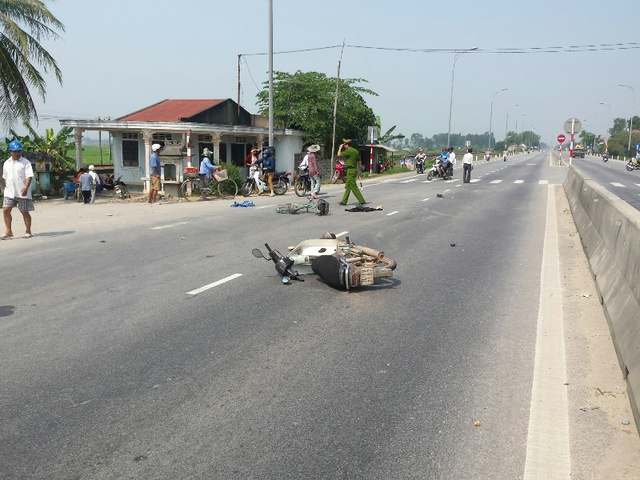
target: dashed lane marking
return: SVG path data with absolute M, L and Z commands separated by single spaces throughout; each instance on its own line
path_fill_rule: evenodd
M 429 198 L 426 198 L 422 200 L 424 202 L 430 200 L 430 196 Z
M 176 226 L 187 224 L 189 222 L 176 222 L 178 223 L 164 225 L 160 226 L 153 227 L 150 229 L 158 230 L 175 227 Z
M 610 182 L 611 185 L 617 187 L 622 188 L 626 188 L 625 185 L 622 184 L 618 182 Z
M 388 212 L 387 216 L 391 216 L 396 214 L 400 212 L 398 211 L 394 211 L 389 213 Z
M 515 183 L 513 184 L 520 184 L 524 183 L 524 180 L 517 180 L 513 182 Z
M 227 282 L 235 279 L 243 275 L 241 274 L 234 274 L 229 276 L 218 281 L 212 283 L 191 291 L 187 292 L 186 291 L 186 295 L 194 296 L 205 291 Z
M 548 185 L 549 183 L 549 181 L 547 180 L 539 180 L 538 184 L 541 185 Z
M 494 180 L 489 183 L 493 184 L 498 184 L 502 182 L 504 180 Z

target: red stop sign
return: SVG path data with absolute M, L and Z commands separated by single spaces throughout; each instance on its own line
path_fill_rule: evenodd
M 566 139 L 565 135 L 563 134 L 561 134 L 557 136 L 557 141 L 562 144 Z

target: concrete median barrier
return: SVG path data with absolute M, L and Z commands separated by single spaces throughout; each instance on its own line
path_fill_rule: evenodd
M 623 375 L 627 381 L 627 390 L 636 424 L 640 426 L 640 217 L 640 212 L 590 179 L 586 178 L 574 169 L 570 168 L 563 184 L 582 243 L 585 250 L 604 312 L 608 321 L 614 344 Z

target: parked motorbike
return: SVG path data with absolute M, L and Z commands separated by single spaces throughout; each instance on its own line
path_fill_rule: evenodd
M 438 160 L 434 161 L 433 165 L 431 169 L 427 175 L 427 180 L 430 181 L 435 178 L 440 177 L 444 179 L 442 180 L 447 180 L 453 177 L 453 166 L 451 163 L 448 167 L 445 172 L 447 176 L 443 176 L 441 172 L 439 167 L 440 167 L 441 162 L 438 158 Z
M 340 181 L 345 182 L 346 168 L 346 164 L 344 160 L 338 157 L 333 175 L 332 174 L 331 183 L 334 184 Z
M 121 179 L 122 176 L 119 176 L 114 182 L 114 187 L 115 197 L 121 199 L 130 198 L 130 194 L 128 188 L 124 182 Z
M 639 170 L 640 170 L 640 163 L 639 161 L 635 159 L 632 159 L 627 163 L 626 168 L 628 171 Z
M 303 170 L 296 179 L 294 183 L 294 190 L 297 196 L 301 197 L 305 196 L 312 191 L 311 182 L 311 178 L 307 170 Z
M 242 186 L 241 189 L 243 196 L 248 197 L 254 192 L 259 194 L 270 191 L 267 181 L 266 176 L 261 177 L 257 175 L 246 177 L 245 181 Z M 284 195 L 289 187 L 289 180 L 290 172 L 281 171 L 274 174 L 273 183 L 273 190 L 276 195 Z
M 257 247 L 252 252 L 255 257 L 273 261 L 277 272 L 282 276 L 283 283 L 289 283 L 290 279 L 297 279 L 301 281 L 300 276 L 314 273 L 318 275 L 329 285 L 337 289 L 348 290 L 361 286 L 367 286 L 374 285 L 376 279 L 389 277 L 393 277 L 393 271 L 396 267 L 396 262 L 389 258 L 382 252 L 366 247 L 356 245 L 350 242 L 349 237 L 343 237 L 337 238 L 332 234 L 319 239 L 306 240 L 294 247 L 290 247 L 290 253 L 285 257 L 265 243 L 270 257 L 266 257 Z

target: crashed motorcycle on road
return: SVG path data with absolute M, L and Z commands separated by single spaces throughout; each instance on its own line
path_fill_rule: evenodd
M 262 258 L 275 264 L 276 271 L 282 276 L 283 283 L 288 284 L 292 279 L 304 281 L 301 276 L 315 273 L 323 279 L 325 283 L 337 289 L 344 290 L 350 290 L 357 287 L 374 285 L 376 279 L 392 277 L 397 263 L 382 252 L 366 247 L 353 244 L 348 237 L 337 237 L 328 234 L 325 238 L 306 240 L 294 247 L 289 248 L 289 253 L 285 256 L 265 243 L 268 253 L 268 257 L 264 255 L 261 250 L 256 248 L 252 252 L 256 258 Z

